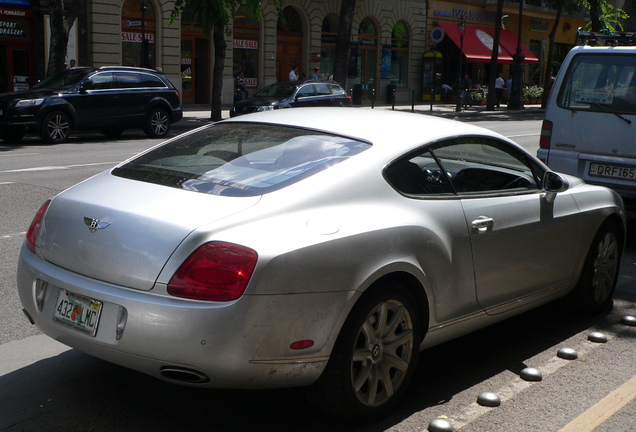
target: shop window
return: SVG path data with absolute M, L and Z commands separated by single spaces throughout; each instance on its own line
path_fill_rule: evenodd
M 236 77 L 240 71 L 244 71 L 244 81 L 247 88 L 254 88 L 258 86 L 259 56 L 259 25 L 257 19 L 249 14 L 244 8 L 239 8 L 234 18 L 234 25 L 233 30 L 234 34 L 233 47 L 233 76 Z
M 397 86 L 406 86 L 407 84 L 408 61 L 409 53 L 409 32 L 405 23 L 400 21 L 393 26 L 391 44 L 391 83 Z
M 336 41 L 339 25 L 339 17 L 334 14 L 328 14 L 324 19 L 322 24 L 321 41 L 320 74 L 322 78 L 328 77 L 334 73 L 336 56 Z
M 123 4 L 121 25 L 122 45 L 122 64 L 126 66 L 135 66 L 156 68 L 155 40 L 156 26 L 155 11 L 152 2 L 148 0 L 126 0 Z

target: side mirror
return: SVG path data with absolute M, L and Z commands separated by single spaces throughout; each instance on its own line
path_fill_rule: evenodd
M 565 178 L 558 174 L 552 171 L 548 171 L 544 174 L 543 181 L 543 188 L 546 193 L 545 198 L 548 203 L 553 203 L 556 197 L 557 193 L 563 192 L 568 190 L 569 184 Z
M 93 87 L 93 83 L 92 80 L 88 79 L 86 79 L 80 84 L 79 89 L 79 93 L 84 94 L 88 92 L 86 91 L 90 89 Z

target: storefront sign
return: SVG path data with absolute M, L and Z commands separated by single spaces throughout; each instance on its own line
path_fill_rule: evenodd
M 458 20 L 461 18 L 463 18 L 468 21 L 474 22 L 489 23 L 495 23 L 496 14 L 493 12 L 489 12 L 481 10 L 474 10 L 459 8 L 453 8 L 453 12 L 437 11 L 433 12 L 434 16 L 441 17 L 450 18 Z
M 142 35 L 141 33 L 131 32 L 122 32 L 122 42 L 129 42 L 140 43 L 142 40 Z M 154 43 L 155 42 L 154 35 L 153 33 L 146 33 L 145 35 L 145 39 L 150 43 Z
M 254 40 L 236 40 L 236 38 L 233 42 L 233 48 L 248 49 L 258 49 L 258 41 Z
M 257 87 L 257 78 L 244 78 L 244 82 L 246 87 Z
M 19 23 L 15 22 L 5 21 L 0 21 L 0 36 L 8 36 L 23 37 L 26 35 L 26 31 L 24 29 L 20 28 Z
M 546 21 L 535 20 L 531 20 L 531 29 L 532 31 L 541 32 L 548 32 L 548 22 Z

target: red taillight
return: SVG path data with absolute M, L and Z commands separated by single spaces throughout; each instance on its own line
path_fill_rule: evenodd
M 174 296 L 191 299 L 213 301 L 230 301 L 238 299 L 243 293 L 249 281 L 256 264 L 258 256 L 254 250 L 234 244 L 219 242 L 210 242 L 201 246 L 188 257 L 173 276 L 168 284 L 168 293 Z
M 540 148 L 545 149 L 550 149 L 551 137 L 553 127 L 553 123 L 547 120 L 543 120 L 540 137 Z
M 26 244 L 29 250 L 34 253 L 36 252 L 36 242 L 39 230 L 41 226 L 42 221 L 47 210 L 51 200 L 47 200 L 40 208 L 34 217 L 28 230 L 26 236 Z

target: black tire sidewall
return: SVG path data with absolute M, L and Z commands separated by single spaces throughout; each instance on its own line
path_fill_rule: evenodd
M 599 229 L 592 242 L 587 254 L 583 268 L 578 283 L 566 299 L 569 305 L 574 311 L 584 314 L 596 314 L 604 311 L 610 308 L 613 303 L 612 299 L 617 283 L 623 246 L 619 230 L 613 222 L 607 220 Z M 611 291 L 605 300 L 600 303 L 596 301 L 594 293 L 594 265 L 598 252 L 599 244 L 604 237 L 610 232 L 614 234 L 618 247 L 617 268 L 614 276 L 613 285 Z

